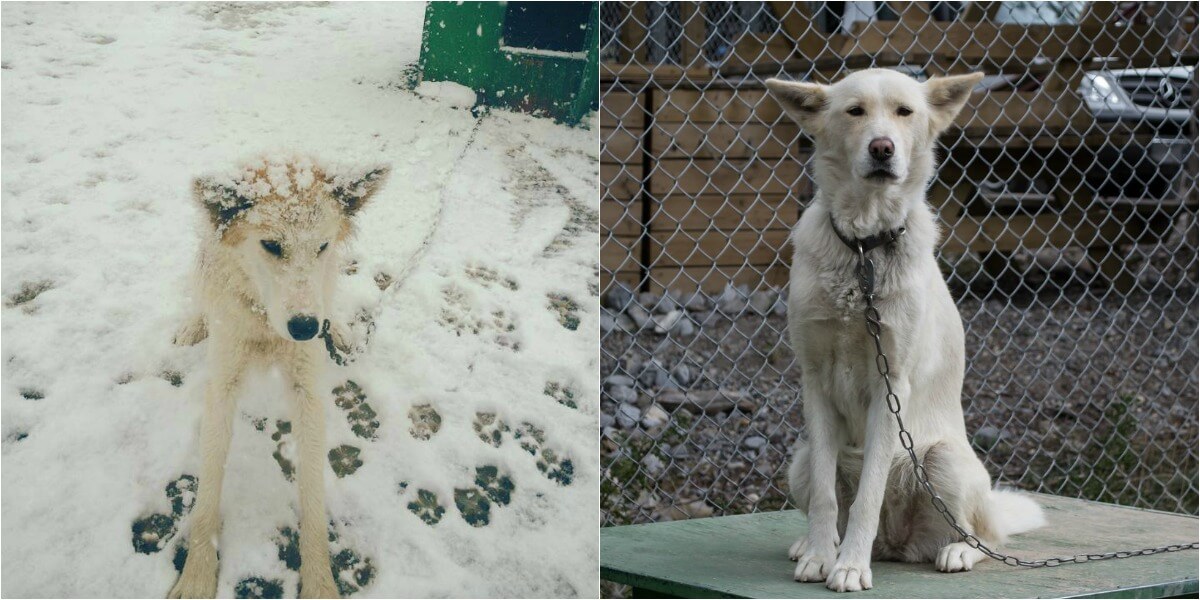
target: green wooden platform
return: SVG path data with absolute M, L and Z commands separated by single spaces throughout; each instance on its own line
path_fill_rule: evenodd
M 989 559 L 979 563 L 972 572 L 949 574 L 936 572 L 931 564 L 873 563 L 874 589 L 849 595 L 832 592 L 821 584 L 793 582 L 794 563 L 786 559 L 787 548 L 808 528 L 804 516 L 795 510 L 601 529 L 601 579 L 632 586 L 636 597 L 761 598 L 883 597 L 890 598 L 1086 597 L 1095 598 L 1197 597 L 1199 552 L 1192 550 L 1126 559 L 1040 569 L 1012 568 Z M 1049 526 L 1015 537 L 1005 549 L 1022 558 L 1042 558 L 1193 542 L 1198 538 L 1197 518 L 1044 495 L 1034 495 L 1046 511 Z

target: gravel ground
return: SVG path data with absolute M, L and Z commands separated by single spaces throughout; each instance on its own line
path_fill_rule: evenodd
M 1015 286 L 958 287 L 954 293 L 966 326 L 967 370 L 963 393 L 968 430 L 994 478 L 1027 489 L 1193 514 L 1197 513 L 1197 329 L 1195 257 L 1147 253 L 1141 264 L 1148 265 L 1133 292 L 1121 293 L 1095 281 L 1087 268 L 1036 269 L 1037 257 L 1013 265 L 1027 270 Z M 778 509 L 786 504 L 786 466 L 790 448 L 803 426 L 798 388 L 799 373 L 786 340 L 784 307 L 770 290 L 741 295 L 730 289 L 717 298 L 662 298 L 645 294 L 628 299 L 610 289 L 604 300 L 609 309 L 602 322 L 602 502 L 605 525 L 668 520 Z M 678 388 L 705 399 L 704 390 L 724 390 L 728 406 L 702 409 L 665 403 Z

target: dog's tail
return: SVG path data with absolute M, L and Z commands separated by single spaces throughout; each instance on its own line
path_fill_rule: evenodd
M 992 524 L 1002 538 L 1036 529 L 1045 525 L 1046 521 L 1043 510 L 1029 495 L 1012 490 L 997 488 L 989 492 L 990 511 Z

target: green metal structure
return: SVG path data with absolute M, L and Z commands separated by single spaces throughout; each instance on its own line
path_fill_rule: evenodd
M 429 2 L 426 6 L 419 70 L 420 81 L 455 81 L 475 90 L 479 104 L 509 108 L 538 115 L 544 115 L 572 125 L 579 124 L 583 117 L 598 107 L 598 2 Z

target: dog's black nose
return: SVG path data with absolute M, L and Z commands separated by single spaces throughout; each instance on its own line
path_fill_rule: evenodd
M 880 137 L 872 140 L 869 144 L 869 152 L 872 158 L 878 161 L 885 161 L 889 159 L 893 156 L 895 150 L 894 145 L 891 139 L 884 137 Z
M 288 321 L 287 325 L 288 331 L 295 340 L 299 341 L 303 341 L 311 339 L 317 334 L 319 326 L 318 320 L 311 316 L 294 316 Z

